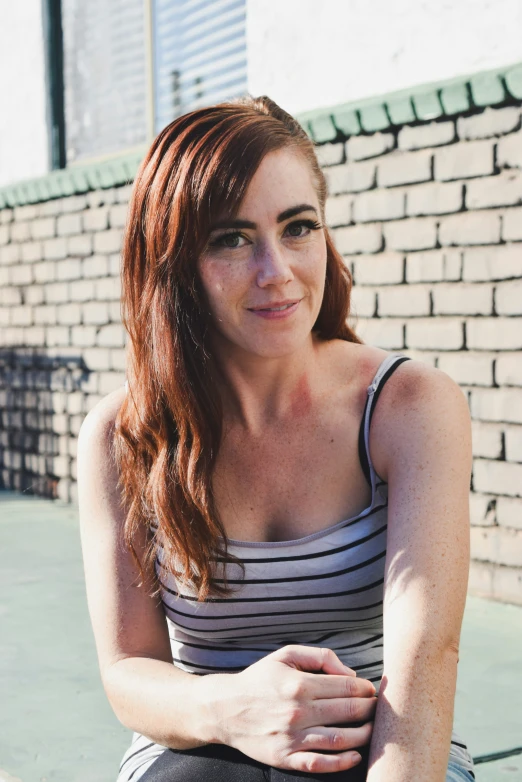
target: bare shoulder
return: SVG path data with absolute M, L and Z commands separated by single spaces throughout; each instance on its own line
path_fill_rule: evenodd
M 107 442 L 112 436 L 117 415 L 125 398 L 125 387 L 117 389 L 101 399 L 90 411 L 85 418 L 82 424 L 79 435 L 79 448 L 89 447 L 95 441 L 100 441 Z
M 428 448 L 435 450 L 438 442 L 451 439 L 461 451 L 471 459 L 471 420 L 466 396 L 458 384 L 446 373 L 419 360 L 411 359 L 399 365 L 383 387 L 375 407 L 370 434 L 370 450 L 376 471 L 384 480 L 388 480 L 390 464 L 409 458 L 415 459 Z

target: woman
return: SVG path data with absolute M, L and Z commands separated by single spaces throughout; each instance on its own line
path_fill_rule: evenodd
M 473 779 L 472 760 L 451 729 L 459 643 L 468 572 L 468 497 L 471 468 L 470 419 L 464 394 L 446 374 L 407 357 L 365 345 L 347 325 L 351 279 L 324 225 L 326 187 L 312 145 L 298 123 L 265 96 L 197 110 L 172 122 L 157 136 L 135 179 L 123 249 L 123 315 L 129 335 L 128 388 L 105 397 L 86 417 L 79 441 L 80 518 L 88 597 L 104 687 L 116 715 L 135 735 L 123 759 L 118 782 L 233 781 L 312 779 L 424 782 Z

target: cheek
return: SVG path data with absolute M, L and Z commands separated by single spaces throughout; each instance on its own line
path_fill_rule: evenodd
M 223 261 L 215 262 L 209 260 L 200 267 L 200 277 L 210 303 L 214 309 L 218 309 L 232 300 L 242 295 L 247 284 L 245 270 L 240 264 Z

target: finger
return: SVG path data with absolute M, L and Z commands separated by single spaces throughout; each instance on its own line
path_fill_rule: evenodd
M 328 750 L 333 751 L 344 751 L 364 746 L 368 744 L 371 738 L 373 727 L 373 722 L 368 722 L 363 725 L 355 728 L 332 727 L 316 727 L 312 729 L 303 737 L 300 749 L 305 750 L 324 751 Z
M 376 693 L 376 689 L 370 681 L 357 677 L 351 677 L 335 675 L 317 674 L 313 674 L 304 672 L 303 674 L 306 678 L 307 688 L 311 698 L 325 699 L 328 698 L 344 698 L 348 697 L 373 698 Z
M 358 764 L 362 759 L 360 754 L 350 750 L 345 752 L 330 755 L 311 752 L 303 752 L 301 751 L 293 753 L 287 759 L 290 770 L 301 771 L 301 772 L 318 774 L 342 771 L 352 768 Z
M 309 672 L 322 671 L 327 674 L 336 674 L 345 676 L 356 677 L 356 672 L 352 669 L 344 665 L 337 655 L 331 649 L 324 647 L 310 647 L 302 645 L 286 645 L 272 654 L 273 657 L 291 666 L 300 670 Z
M 348 727 L 354 722 L 361 723 L 367 722 L 373 718 L 375 713 L 377 702 L 377 698 L 333 698 L 329 699 L 317 699 L 310 704 L 310 708 L 307 714 L 308 727 L 315 725 L 327 726 L 328 725 L 344 725 Z

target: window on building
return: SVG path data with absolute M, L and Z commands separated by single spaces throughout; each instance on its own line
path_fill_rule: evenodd
M 66 158 L 68 163 L 122 151 L 145 143 L 147 139 L 147 66 L 144 0 L 62 0 L 62 19 L 64 58 Z
M 245 0 L 153 0 L 152 28 L 153 32 L 155 111 L 154 124 L 155 132 L 159 132 L 173 118 L 196 108 L 243 95 L 247 89 L 247 69 L 245 28 L 246 22 Z
M 64 126 L 60 132 L 66 165 L 130 150 L 145 144 L 172 119 L 193 109 L 242 95 L 247 91 L 246 20 L 246 0 L 103 0 L 46 0 L 54 6 L 58 25 L 60 14 L 63 40 L 63 62 Z M 58 61 L 58 51 L 51 41 L 51 26 L 47 36 L 55 67 Z

